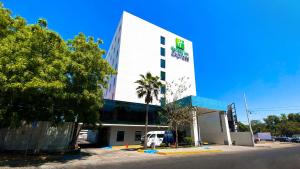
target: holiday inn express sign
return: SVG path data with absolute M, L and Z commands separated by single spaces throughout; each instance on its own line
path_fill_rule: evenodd
M 171 51 L 171 56 L 175 57 L 175 58 L 183 60 L 187 62 L 189 61 L 189 55 L 188 53 L 184 51 L 185 46 L 184 45 L 184 41 L 178 38 L 175 39 L 176 47 L 173 47 L 172 45 L 171 49 L 172 53 Z

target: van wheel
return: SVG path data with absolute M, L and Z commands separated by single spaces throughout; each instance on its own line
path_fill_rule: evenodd
M 154 149 L 155 145 L 154 143 L 150 143 L 152 144 L 150 145 L 151 149 Z

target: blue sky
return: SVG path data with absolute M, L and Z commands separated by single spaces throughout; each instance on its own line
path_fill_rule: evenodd
M 113 0 L 109 1 L 93 0 L 74 0 L 70 1 L 54 0 L 29 0 L 25 1 L 15 0 L 3 0 L 4 5 L 12 10 L 14 15 L 20 15 L 26 18 L 29 23 L 35 23 L 38 18 L 44 18 L 48 20 L 49 27 L 60 33 L 64 39 L 70 39 L 80 32 L 103 39 L 105 44 L 101 47 L 107 50 L 123 10 L 127 11 L 150 22 L 186 38 L 192 41 L 194 46 L 195 68 L 198 96 L 207 97 L 224 101 L 228 103 L 236 102 L 239 121 L 245 122 L 246 118 L 243 102 L 243 93 L 246 92 L 248 103 L 250 109 L 261 108 L 272 108 L 272 111 L 257 111 L 252 114 L 251 119 L 261 119 L 267 115 L 294 112 L 300 112 L 300 9 L 300 0 L 231 0 L 227 1 L 217 0 L 174 0 L 170 1 L 160 0 L 143 1 L 129 0 Z

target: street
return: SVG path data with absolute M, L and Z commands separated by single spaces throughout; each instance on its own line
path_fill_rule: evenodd
M 295 147 L 284 148 L 276 149 L 272 149 L 253 151 L 247 151 L 230 153 L 212 154 L 199 155 L 185 156 L 172 156 L 168 158 L 162 159 L 150 160 L 134 162 L 127 163 L 107 164 L 100 167 L 103 169 L 105 168 L 110 169 L 141 169 L 139 168 L 146 169 L 200 169 L 198 168 L 205 169 L 300 169 L 300 145 Z M 98 166 L 91 166 L 91 165 L 87 168 L 98 168 Z
M 210 146 L 211 150 L 218 149 L 223 151 L 221 152 L 212 152 L 190 155 L 164 155 L 143 153 L 135 151 L 116 149 L 87 148 L 82 150 L 79 154 L 52 155 L 28 156 L 28 158 L 24 158 L 24 155 L 20 155 L 0 156 L 0 168 L 22 167 L 31 168 L 65 168 L 63 169 L 76 168 L 80 169 L 89 168 L 114 169 L 169 169 L 235 169 L 300 169 L 300 144 L 286 143 L 265 143 L 263 144 L 259 144 L 254 147 L 236 146 L 223 146 L 218 145 Z M 197 150 L 201 148 L 193 148 Z

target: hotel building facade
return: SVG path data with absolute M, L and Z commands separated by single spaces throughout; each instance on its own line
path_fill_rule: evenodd
M 148 72 L 155 76 L 159 76 L 163 84 L 179 81 L 177 80 L 184 77 L 188 88 L 184 92 L 179 99 L 183 100 L 186 104 L 193 106 L 198 113 L 192 111 L 193 122 L 184 135 L 193 137 L 195 145 L 199 145 L 200 141 L 219 144 L 226 144 L 231 145 L 231 139 L 227 116 L 227 104 L 215 100 L 199 97 L 197 97 L 196 88 L 194 65 L 193 42 L 150 23 L 127 12 L 124 12 L 119 22 L 112 41 L 106 56 L 106 59 L 118 73 L 110 77 L 108 87 L 104 92 L 104 106 L 101 112 L 101 129 L 99 135 L 102 145 L 116 145 L 139 144 L 140 138 L 144 134 L 145 112 L 145 107 L 144 98 L 138 98 L 136 92 L 137 84 L 134 82 L 140 79 L 140 74 L 145 74 Z M 150 106 L 149 113 L 149 127 L 148 131 L 155 130 L 167 130 L 168 126 L 162 125 L 158 114 L 163 96 L 165 95 L 166 89 L 162 86 L 159 96 L 159 100 L 154 99 Z

